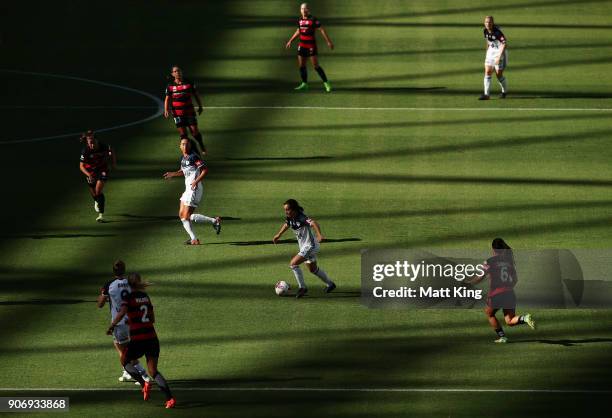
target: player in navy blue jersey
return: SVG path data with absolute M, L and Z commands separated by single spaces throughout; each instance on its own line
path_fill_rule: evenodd
M 80 140 L 83 145 L 80 157 L 80 170 L 86 177 L 90 193 L 94 201 L 94 208 L 98 215 L 95 221 L 104 222 L 104 216 L 106 199 L 103 190 L 109 175 L 109 160 L 112 164 L 112 168 L 116 168 L 116 156 L 111 147 L 98 141 L 93 131 L 89 130 L 81 136 Z
M 315 32 L 318 28 L 330 49 L 334 50 L 334 45 L 318 19 L 310 14 L 308 3 L 303 3 L 300 7 L 301 15 L 298 19 L 298 27 L 292 36 L 286 44 L 286 48 L 289 49 L 293 41 L 299 36 L 298 53 L 298 64 L 302 83 L 294 90 L 303 91 L 308 90 L 308 81 L 306 65 L 306 60 L 309 57 L 312 64 L 324 83 L 325 92 L 331 92 L 331 85 L 323 69 L 319 65 L 317 55 L 318 52 L 316 43 Z
M 167 172 L 163 175 L 164 179 L 183 176 L 185 177 L 185 191 L 180 198 L 179 217 L 190 239 L 185 242 L 186 245 L 199 245 L 200 241 L 196 236 L 191 227 L 191 222 L 200 223 L 211 223 L 217 234 L 221 232 L 221 218 L 217 217 L 213 218 L 200 214 L 193 213 L 203 196 L 203 186 L 202 182 L 208 171 L 206 164 L 202 161 L 200 157 L 191 147 L 191 142 L 187 137 L 180 140 L 180 148 L 182 155 L 180 162 L 180 167 L 179 171 Z
M 320 248 L 319 244 L 324 238 L 322 235 L 319 224 L 315 220 L 310 218 L 305 214 L 303 209 L 295 199 L 289 199 L 283 205 L 286 217 L 285 223 L 281 227 L 279 231 L 273 238 L 274 243 L 278 242 L 283 233 L 291 228 L 295 234 L 298 242 L 299 250 L 298 254 L 291 259 L 289 266 L 294 274 L 299 287 L 295 298 L 300 298 L 307 294 L 307 290 L 302 272 L 299 265 L 306 262 L 310 272 L 320 278 L 326 285 L 324 290 L 327 294 L 335 289 L 336 285 L 318 265 L 316 256 Z M 316 239 L 312 230 L 316 232 Z
M 496 317 L 496 313 L 500 308 L 503 311 L 505 322 L 510 327 L 524 324 L 528 324 L 532 329 L 536 329 L 536 323 L 530 314 L 520 315 L 516 315 L 515 311 L 516 307 L 516 299 L 514 291 L 514 287 L 518 280 L 513 253 L 511 247 L 501 238 L 495 238 L 492 243 L 493 256 L 486 260 L 484 264 L 485 272 L 483 275 L 472 278 L 465 282 L 471 284 L 476 284 L 488 277 L 490 281 L 485 310 L 489 323 L 496 333 L 499 338 L 494 341 L 497 343 L 506 343 L 508 340 L 504 332 L 502 327 Z
M 499 26 L 495 25 L 493 16 L 486 16 L 485 18 L 483 31 L 486 42 L 486 49 L 484 85 L 484 92 L 479 98 L 479 100 L 488 100 L 490 97 L 490 90 L 492 74 L 495 71 L 501 90 L 500 98 L 506 98 L 507 92 L 507 81 L 503 74 L 508 62 L 507 41 Z

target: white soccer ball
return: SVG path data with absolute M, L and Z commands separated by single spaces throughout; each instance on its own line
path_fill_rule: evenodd
M 275 286 L 275 293 L 279 296 L 283 296 L 288 294 L 290 287 L 290 285 L 285 281 L 278 281 Z

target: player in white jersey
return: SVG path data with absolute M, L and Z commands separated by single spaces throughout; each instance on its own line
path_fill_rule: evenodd
M 488 100 L 490 97 L 490 90 L 492 74 L 494 69 L 501 88 L 500 98 L 506 98 L 507 92 L 507 81 L 503 74 L 504 70 L 507 65 L 508 59 L 506 39 L 499 26 L 495 25 L 493 16 L 486 16 L 485 18 L 483 31 L 486 42 L 486 49 L 484 85 L 484 92 L 479 98 L 479 100 Z
M 179 217 L 190 239 L 185 242 L 186 245 L 199 245 L 200 241 L 196 236 L 192 229 L 191 222 L 199 223 L 210 222 L 218 235 L 221 231 L 221 218 L 217 217 L 213 218 L 200 214 L 193 213 L 203 196 L 203 186 L 202 182 L 204 178 L 208 173 L 208 169 L 197 153 L 191 149 L 191 142 L 186 138 L 180 140 L 180 148 L 182 155 L 180 163 L 180 170 L 172 172 L 167 172 L 163 175 L 164 179 L 183 176 L 185 177 L 185 191 L 180 198 Z
M 120 311 L 123 301 L 127 299 L 131 291 L 127 278 L 125 276 L 125 263 L 118 259 L 113 265 L 113 279 L 105 284 L 102 288 L 97 300 L 98 309 L 103 307 L 108 300 L 111 314 L 111 322 Z M 121 320 L 117 327 L 115 327 L 112 334 L 114 346 L 118 352 L 120 359 L 123 353 L 127 348 L 130 338 L 127 317 Z M 134 366 L 148 382 L 148 377 L 143 367 L 136 361 Z M 119 380 L 120 382 L 129 381 L 134 379 L 123 369 L 123 373 Z
M 294 232 L 298 242 L 299 250 L 298 254 L 293 257 L 290 262 L 290 267 L 294 274 L 299 287 L 295 298 L 301 298 L 308 292 L 304 279 L 303 274 L 299 266 L 305 262 L 308 267 L 310 272 L 320 278 L 326 285 L 324 290 L 327 294 L 335 289 L 336 285 L 318 265 L 316 256 L 320 247 L 319 243 L 324 239 L 319 225 L 315 220 L 308 217 L 295 199 L 289 199 L 284 204 L 284 209 L 286 217 L 286 221 L 281 227 L 279 231 L 272 239 L 275 244 L 290 227 Z M 312 230 L 313 228 L 316 234 L 316 239 Z

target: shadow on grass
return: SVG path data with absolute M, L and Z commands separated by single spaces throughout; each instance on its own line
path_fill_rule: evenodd
M 0 236 L 0 238 L 5 239 L 21 239 L 25 238 L 41 240 L 44 239 L 62 239 L 85 238 L 100 238 L 113 237 L 118 235 L 116 234 L 103 234 L 75 233 L 76 234 L 68 233 L 62 234 L 35 234 L 13 235 L 6 235 Z
M 282 239 L 284 240 L 279 240 L 275 243 L 272 242 L 272 240 L 260 240 L 246 241 L 224 242 L 215 242 L 207 243 L 204 245 L 223 245 L 246 246 L 275 245 L 278 244 L 295 244 L 297 240 L 293 239 Z M 341 238 L 337 239 L 329 238 L 323 239 L 323 243 L 329 243 L 352 242 L 362 241 L 360 238 Z
M 539 343 L 553 345 L 559 345 L 568 347 L 575 346 L 581 346 L 582 344 L 601 343 L 612 343 L 612 338 L 589 338 L 585 339 L 560 339 L 556 340 L 548 339 L 533 339 L 527 340 L 509 341 L 509 343 L 517 344 L 524 343 Z
M 0 301 L 0 306 L 8 306 L 31 305 L 70 305 L 84 303 L 96 303 L 96 300 L 70 299 L 31 299 L 29 300 L 3 301 Z

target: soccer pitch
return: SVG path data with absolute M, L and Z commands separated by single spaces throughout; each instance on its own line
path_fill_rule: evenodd
M 360 302 L 360 258 L 362 249 L 429 248 L 489 249 L 491 240 L 500 235 L 516 249 L 612 249 L 612 86 L 608 79 L 612 68 L 612 1 L 512 0 L 498 5 L 483 1 L 316 1 L 309 5 L 336 44 L 332 52 L 319 37 L 319 59 L 335 90 L 328 94 L 309 63 L 310 92 L 293 92 L 299 81 L 294 48 L 284 50 L 299 14 L 298 2 L 263 1 L 61 3 L 5 6 L 7 25 L 2 37 L 4 92 L 0 153 L 3 198 L 0 267 L 0 397 L 70 397 L 70 416 L 339 416 L 527 417 L 591 415 L 607 406 L 612 389 L 612 311 L 534 309 L 540 328 L 505 328 L 512 344 L 496 344 L 481 308 L 462 310 L 374 310 Z M 94 305 L 101 286 L 111 277 L 113 260 L 120 258 L 150 281 L 161 351 L 159 365 L 177 399 L 176 410 L 164 411 L 162 394 L 156 388 L 146 404 L 133 383 L 117 383 L 121 370 L 111 339 L 105 335 L 110 313 Z M 203 246 L 183 246 L 186 235 L 177 216 L 183 180 L 163 181 L 162 173 L 179 168 L 178 136 L 173 124 L 159 113 L 170 65 L 178 63 L 197 84 L 206 109 L 198 121 L 210 154 L 200 212 L 224 217 L 222 234 L 196 224 Z M 288 263 L 298 249 L 289 231 L 277 246 L 271 240 L 284 220 L 282 202 L 295 197 L 320 224 L 328 242 L 322 242 L 319 263 L 339 285 L 337 291 L 326 295 L 319 280 L 303 269 L 311 292 L 304 299 L 274 296 L 274 283 L 283 279 L 296 286 Z M 118 166 L 105 188 L 108 223 L 97 224 L 83 175 L 78 171 L 79 133 L 92 128 L 116 150 Z M 508 98 L 500 101 L 494 76 L 491 101 L 475 100 L 482 91 L 484 50 L 483 16 L 493 14 L 509 40 Z

